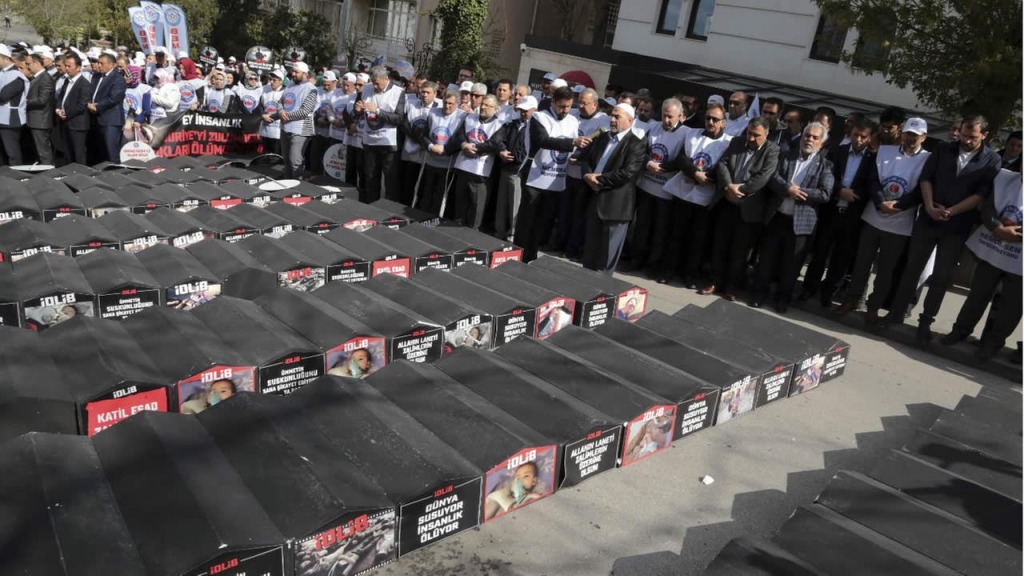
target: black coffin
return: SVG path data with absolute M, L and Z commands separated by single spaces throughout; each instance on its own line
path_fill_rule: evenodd
M 146 219 L 160 229 L 165 231 L 169 239 L 169 244 L 176 248 L 186 248 L 203 240 L 216 237 L 216 232 L 195 219 L 184 213 L 167 208 L 161 208 L 147 214 Z
M 311 294 L 369 327 L 386 338 L 389 346 L 387 353 L 387 363 L 402 359 L 418 362 L 432 362 L 438 360 L 443 353 L 444 335 L 444 327 L 433 323 L 428 319 L 371 291 L 362 288 L 356 284 L 335 282 L 315 291 Z
M 282 545 L 286 540 L 200 423 L 194 417 L 176 414 L 144 413 L 96 436 L 93 441 L 125 523 L 137 547 L 148 576 L 205 576 L 211 574 L 229 576 L 286 575 Z
M 94 175 L 93 177 L 99 184 L 99 186 L 105 186 L 112 190 L 135 183 L 132 179 L 129 178 L 126 174 L 114 171 L 105 171 Z M 79 189 L 79 193 L 81 193 L 82 189 Z
M 228 193 L 239 199 L 244 203 L 254 204 L 256 207 L 264 208 L 270 205 L 272 201 L 271 193 L 261 190 L 253 185 L 237 180 L 222 182 L 217 186 L 223 193 Z M 214 206 L 220 208 L 226 208 L 237 204 L 237 203 L 226 206 Z
M 303 416 L 321 428 L 346 456 L 359 472 L 379 477 L 380 485 L 399 508 L 398 555 L 403 555 L 479 525 L 483 472 L 373 388 L 327 376 L 310 384 L 289 398 L 300 406 Z M 359 441 L 371 437 L 373 442 Z
M 677 405 L 676 427 L 673 436 L 674 440 L 712 426 L 721 393 L 721 387 L 699 379 L 688 373 L 681 371 L 603 336 L 578 327 L 572 327 L 551 337 L 551 343 L 562 349 L 588 361 L 605 370 L 673 402 Z
M 114 211 L 129 211 L 130 209 L 126 202 L 115 193 L 115 192 L 99 186 L 80 191 L 77 196 L 85 208 L 89 217 L 98 219 L 107 214 Z
M 523 305 L 537 310 L 535 337 L 543 339 L 552 336 L 560 330 L 571 325 L 577 303 L 574 299 L 565 295 L 478 265 L 467 265 L 454 270 L 452 274 L 505 295 Z
M 48 224 L 63 246 L 67 248 L 67 255 L 74 257 L 82 256 L 102 248 L 121 250 L 121 243 L 108 229 L 93 218 L 76 214 L 70 214 Z
M 321 202 L 312 202 L 304 206 L 308 210 L 327 215 L 333 218 L 345 227 L 362 231 L 369 227 L 380 226 L 396 230 L 409 224 L 410 220 L 404 216 L 400 216 L 373 206 L 354 201 L 347 202 L 343 201 L 326 206 Z
M 504 360 L 497 355 L 477 350 L 467 349 L 458 351 L 435 365 L 464 386 L 560 446 L 562 454 L 560 486 L 573 486 L 602 472 L 615 468 L 621 440 L 622 425 L 615 418 L 599 411 L 559 388 Z
M 161 285 L 148 271 L 136 256 L 119 250 L 101 249 L 81 257 L 78 262 L 81 271 L 89 282 L 96 296 L 97 316 L 101 318 L 121 320 L 151 307 L 160 306 L 162 297 Z
M 552 494 L 557 488 L 560 461 L 559 446 L 508 414 L 472 393 L 436 367 L 397 361 L 366 380 L 365 384 L 375 387 L 400 408 L 453 448 L 476 467 L 485 471 L 482 504 L 484 523 Z M 521 494 L 516 494 L 515 486 L 520 486 Z
M 747 307 L 719 299 L 705 308 L 689 305 L 678 311 L 676 316 L 701 325 L 709 330 L 752 346 L 760 347 L 770 354 L 781 357 L 791 357 L 796 365 L 791 395 L 801 394 L 843 374 L 850 348 L 849 344 L 836 338 L 754 310 Z
M 522 336 L 532 336 L 536 330 L 536 308 L 528 307 L 504 295 L 447 272 L 439 270 L 426 270 L 411 278 L 415 282 L 458 301 L 463 302 L 469 307 L 494 317 L 492 347 L 501 346 Z
M 9 266 L 0 265 L 0 326 L 17 327 L 22 326 L 20 304 L 21 299 L 18 292 L 13 271 Z
M 161 208 L 171 209 L 171 201 L 166 198 L 165 195 L 158 192 L 154 192 L 153 188 L 137 184 L 134 184 L 117 189 L 115 192 L 130 209 L 135 214 L 145 215 Z
M 223 290 L 221 280 L 190 253 L 164 244 L 157 244 L 138 253 L 137 258 L 162 288 L 165 305 L 176 309 L 190 310 L 219 296 Z
M 326 267 L 317 264 L 313 260 L 287 246 L 276 239 L 264 236 L 252 236 L 238 243 L 239 247 L 276 274 L 278 286 L 305 292 L 314 290 L 326 284 Z
M 340 310 L 309 294 L 279 288 L 258 298 L 255 303 L 321 349 L 324 354 L 327 374 L 346 377 L 363 378 L 384 367 L 388 360 L 389 343 L 385 336 Z
M 73 258 L 45 253 L 41 253 L 15 263 L 13 269 L 19 295 L 22 300 L 22 317 L 24 326 L 37 331 L 41 331 L 74 317 L 79 316 L 95 316 L 95 294 Z
M 501 357 L 572 395 L 596 409 L 613 417 L 625 427 L 620 455 L 622 465 L 627 465 L 667 449 L 672 441 L 676 426 L 676 406 L 673 402 L 603 370 L 588 362 L 542 341 L 530 339 L 522 339 L 494 351 Z
M 43 334 L 43 342 L 50 351 L 67 389 L 75 400 L 78 411 L 80 433 L 91 436 L 141 411 L 167 412 L 170 401 L 170 391 L 162 374 L 119 322 L 79 316 Z
M 428 226 L 435 226 L 440 223 L 440 219 L 428 212 L 424 211 L 390 200 L 383 198 L 369 204 L 371 206 L 377 208 L 391 214 L 403 217 L 411 223 L 419 223 Z
M 510 260 L 498 267 L 497 271 L 572 299 L 576 302 L 572 321 L 575 325 L 590 329 L 600 326 L 613 316 L 613 307 L 615 303 L 615 295 L 589 285 L 577 282 L 565 276 L 538 266 L 528 266 L 517 260 Z
M 576 281 L 613 294 L 616 298 L 615 317 L 632 322 L 643 316 L 647 309 L 648 290 L 614 277 L 583 268 L 577 265 L 548 256 L 542 256 L 529 264 L 540 267 L 566 276 Z
M 333 576 L 346 573 L 356 574 L 389 562 L 398 555 L 395 544 L 396 508 L 375 481 L 376 474 L 358 473 L 341 448 L 330 440 L 321 429 L 300 414 L 301 406 L 289 399 L 241 393 L 222 405 L 198 415 L 199 421 L 285 538 L 287 573 L 299 576 Z
M 467 227 L 446 222 L 437 226 L 437 230 L 460 240 L 475 248 L 486 251 L 489 255 L 488 259 L 490 267 L 496 267 L 508 261 L 522 261 L 522 249 L 509 242 Z
M 200 207 L 209 205 L 209 200 L 202 194 L 198 193 L 192 189 L 178 184 L 171 183 L 159 184 L 153 188 L 153 193 L 159 195 L 174 209 L 181 212 L 190 212 Z
M 264 394 L 288 394 L 324 374 L 324 356 L 320 349 L 279 320 L 250 301 L 222 296 L 207 304 L 190 311 L 212 331 L 247 359 L 245 364 L 257 367 L 256 390 Z
M 158 226 L 149 221 L 145 217 L 119 210 L 110 212 L 99 218 L 98 222 L 108 229 L 120 242 L 124 251 L 130 253 L 135 253 L 157 244 L 169 244 L 168 234 Z
M 203 199 L 207 205 L 215 209 L 224 210 L 234 207 L 241 204 L 246 201 L 256 188 L 245 187 L 240 190 L 237 188 L 226 186 L 221 186 L 205 182 L 197 182 L 187 187 L 188 193 Z
M 255 392 L 256 373 L 255 366 L 246 364 L 246 359 L 192 315 L 180 310 L 161 307 L 151 309 L 134 316 L 122 323 L 124 327 L 164 376 L 165 381 L 173 384 L 171 411 L 196 414 L 237 392 Z
M 6 544 L 0 552 L 0 562 L 6 574 L 32 575 L 71 574 L 86 576 L 106 576 L 112 574 L 131 576 L 147 575 L 128 526 L 123 519 L 91 441 L 82 437 L 32 433 L 0 446 L 0 465 L 6 472 L 0 476 L 0 490 L 5 496 L 0 502 L 0 531 Z
M 391 274 L 408 278 L 412 273 L 412 259 L 410 255 L 357 232 L 343 227 L 339 227 L 323 235 L 324 238 L 340 246 L 347 251 L 360 257 L 371 263 L 370 278 L 382 274 Z
M 221 294 L 250 299 L 278 287 L 278 276 L 236 244 L 231 244 L 218 240 L 206 240 L 187 248 L 188 252 L 211 272 L 221 282 Z
M 260 185 L 260 189 L 269 192 L 273 201 L 286 203 L 298 206 L 308 204 L 314 201 L 318 201 L 322 203 L 333 204 L 339 201 L 340 192 L 333 188 L 323 187 L 306 181 L 293 181 L 294 185 L 282 188 L 279 182 L 270 182 Z
M 0 327 L 0 339 L 4 344 L 0 349 L 0 444 L 31 431 L 70 434 L 78 434 L 77 418 L 74 400 L 62 383 L 61 376 L 52 359 L 50 351 L 37 333 L 12 327 Z
M 445 343 L 444 350 L 447 355 L 457 348 L 464 346 L 487 349 L 492 349 L 494 320 L 491 315 L 467 307 L 457 300 L 406 279 L 391 275 L 382 275 L 363 284 L 363 287 L 421 315 L 432 322 L 445 327 Z
M 251 204 L 241 204 L 230 211 L 231 215 L 258 230 L 260 234 L 272 238 L 278 239 L 299 228 L 289 220 L 273 212 L 255 206 Z
M 452 254 L 454 268 L 471 263 L 486 267 L 489 263 L 489 252 L 472 246 L 465 241 L 440 232 L 433 228 L 414 223 L 402 228 L 401 232 L 419 240 L 433 247 L 442 252 Z
M 310 259 L 318 265 L 324 267 L 326 271 L 326 282 L 362 282 L 368 280 L 371 276 L 371 262 L 312 232 L 301 230 L 288 234 L 280 239 L 280 243 L 289 248 Z M 288 206 L 280 203 L 274 206 Z
M 299 229 L 303 229 L 318 234 L 324 234 L 340 226 L 340 224 L 325 214 L 320 214 L 308 209 L 283 202 L 277 202 L 267 207 L 266 210 L 290 222 Z
M 0 197 L 0 226 L 21 219 L 41 220 L 41 211 L 32 194 L 24 184 L 15 180 L 0 177 L 0 189 L 5 191 Z
M 148 170 L 140 170 L 128 173 L 125 175 L 129 178 L 138 186 L 143 186 L 152 188 L 160 184 L 169 182 L 158 173 L 163 171 L 152 168 Z
M 73 214 L 78 214 L 84 217 L 88 214 L 85 206 L 75 193 L 62 183 L 57 181 L 45 181 L 48 186 L 34 192 L 33 196 L 42 213 L 43 221 L 48 222 Z
M 639 325 L 694 349 L 706 353 L 751 375 L 748 379 L 744 378 L 723 391 L 715 424 L 720 424 L 770 402 L 787 397 L 794 368 L 791 360 L 772 356 L 761 350 L 749 347 L 741 343 L 706 330 L 696 325 L 658 311 L 653 311 L 639 321 Z
M 250 236 L 260 234 L 260 229 L 236 217 L 233 210 L 231 211 L 216 208 L 206 205 L 190 211 L 189 215 L 210 229 L 214 231 L 217 239 L 232 243 L 240 241 Z
M 0 228 L 0 262 L 9 263 L 18 261 L 40 253 L 48 253 L 65 256 L 67 255 L 67 250 L 61 237 L 48 225 L 36 220 L 24 219 L 19 219 Z
M 447 271 L 452 269 L 453 255 L 438 249 L 419 240 L 383 226 L 376 226 L 365 231 L 365 235 L 411 257 L 413 262 L 413 273 L 418 273 L 429 268 L 434 268 Z
M 97 174 L 73 173 L 61 178 L 47 178 L 40 175 L 27 181 L 26 184 L 32 192 L 37 192 L 47 188 L 51 182 L 59 182 L 67 188 L 76 192 L 93 187 L 102 186 L 112 189 L 117 189 L 114 185 L 96 178 Z

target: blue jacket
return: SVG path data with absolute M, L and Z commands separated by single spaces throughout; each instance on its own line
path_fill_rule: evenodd
M 94 73 L 90 86 L 90 101 L 96 104 L 96 116 L 98 126 L 113 126 L 122 127 L 125 121 L 123 106 L 127 87 L 124 79 L 120 72 L 115 67 L 105 77 Z

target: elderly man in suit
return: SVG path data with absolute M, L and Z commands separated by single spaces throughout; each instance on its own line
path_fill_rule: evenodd
M 712 268 L 713 282 L 699 290 L 699 294 L 708 295 L 718 293 L 728 300 L 735 301 L 737 297 L 730 291 L 743 283 L 748 253 L 755 244 L 760 232 L 764 216 L 765 197 L 768 183 L 777 170 L 779 159 L 779 147 L 768 141 L 769 124 L 764 118 L 758 117 L 750 120 L 744 136 L 733 139 L 716 167 L 717 191 L 710 208 L 718 210 L 712 246 Z
M 45 165 L 53 165 L 53 147 L 51 141 L 51 134 L 54 124 L 54 112 L 55 108 L 54 93 L 54 78 L 47 73 L 42 55 L 37 53 L 31 55 L 28 60 L 28 69 L 31 74 L 30 84 L 27 99 L 27 124 L 31 132 L 39 163 Z
M 776 312 L 786 313 L 796 280 L 805 257 L 809 241 L 817 223 L 818 206 L 829 201 L 834 183 L 831 163 L 822 149 L 827 137 L 827 129 L 822 123 L 813 122 L 804 128 L 799 147 L 792 150 L 779 162 L 778 170 L 768 184 L 772 196 L 766 201 L 765 233 L 760 245 L 760 259 L 756 271 L 751 306 L 760 307 L 767 298 L 770 280 L 778 273 L 778 283 L 775 295 Z
M 82 73 L 82 64 L 81 57 L 75 53 L 68 53 L 65 58 L 65 68 L 67 79 L 63 82 L 56 99 L 56 114 L 64 142 L 66 163 L 87 163 L 86 143 L 89 126 L 88 105 L 90 96 L 89 83 Z
M 646 156 L 646 143 L 631 129 L 635 115 L 634 109 L 629 104 L 618 104 L 609 115 L 609 131 L 601 134 L 584 151 L 578 161 L 583 166 L 583 181 L 593 192 L 588 208 L 583 261 L 584 267 L 612 275 L 618 262 L 635 205 L 635 187 L 642 170 Z
M 90 102 L 87 106 L 90 113 L 95 117 L 98 136 L 96 141 L 102 143 L 103 149 L 100 157 L 104 160 L 117 163 L 120 158 L 121 138 L 125 120 L 123 106 L 127 86 L 123 76 L 117 68 L 114 56 L 104 52 L 98 59 L 99 73 L 93 75 L 90 90 Z

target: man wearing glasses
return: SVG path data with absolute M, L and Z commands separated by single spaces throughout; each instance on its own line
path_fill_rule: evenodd
M 742 136 L 745 132 L 750 119 L 746 115 L 748 103 L 746 93 L 739 91 L 730 95 L 728 102 L 728 114 L 725 129 L 725 133 L 733 137 Z
M 478 231 L 482 223 L 484 210 L 489 193 L 490 174 L 494 164 L 494 158 L 499 150 L 498 140 L 494 136 L 502 124 L 497 117 L 498 105 L 496 97 L 492 95 L 485 95 L 481 101 L 479 114 L 468 115 L 448 147 L 461 150 L 455 160 L 454 167 L 458 171 L 455 192 L 455 208 L 456 220 Z

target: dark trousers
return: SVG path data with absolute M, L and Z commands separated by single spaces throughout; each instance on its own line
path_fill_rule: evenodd
M 777 274 L 779 278 L 774 300 L 788 303 L 791 298 L 796 281 L 803 263 L 806 257 L 810 235 L 797 235 L 794 231 L 793 217 L 777 212 L 772 217 L 765 230 L 759 246 L 759 261 L 756 269 L 754 287 L 754 298 L 763 298 L 767 296 L 771 280 Z
M 11 128 L 4 127 L 0 129 L 0 144 L 2 144 L 3 154 L 3 160 L 6 165 L 14 166 L 23 164 L 23 158 L 21 146 L 21 127 Z
M 966 334 L 971 334 L 991 301 L 992 307 L 980 341 L 984 347 L 1001 348 L 1022 318 L 1022 276 L 1015 274 L 1011 274 L 979 259 L 972 280 L 969 294 L 960 311 L 954 324 L 954 331 Z M 999 298 L 993 300 L 1000 282 L 1003 286 Z
M 515 229 L 516 218 L 521 201 L 522 189 L 522 182 L 519 173 L 509 170 L 500 170 L 497 187 L 494 225 L 496 237 L 505 241 Z
M 931 325 L 940 308 L 946 292 L 951 283 L 953 272 L 958 262 L 965 239 L 962 234 L 945 232 L 930 225 L 921 219 L 915 223 L 910 242 L 906 267 L 900 279 L 896 294 L 890 307 L 890 314 L 896 313 L 902 315 L 910 304 L 917 291 L 918 280 L 934 249 L 936 253 L 934 268 L 928 284 L 928 290 L 920 317 L 920 323 Z
M 428 165 L 425 168 L 419 191 L 418 208 L 437 216 L 441 216 L 440 213 L 448 183 L 456 175 L 446 168 L 433 167 Z
M 598 215 L 597 208 L 597 198 L 591 201 L 588 209 L 587 218 L 586 242 L 584 247 L 583 262 L 584 267 L 593 270 L 602 272 L 610 276 L 614 273 L 621 255 L 629 225 L 629 221 L 615 221 L 601 220 Z
M 541 243 L 548 238 L 558 205 L 558 192 L 543 190 L 524 185 L 520 206 L 517 216 L 514 239 L 514 243 L 523 248 L 523 262 L 527 263 L 537 258 L 538 249 Z
M 309 156 L 307 165 L 312 176 L 321 175 L 324 173 L 324 167 L 323 160 L 325 152 L 330 144 L 330 140 L 328 136 L 320 135 L 314 135 L 311 139 L 309 150 Z
M 458 170 L 456 176 L 455 191 L 455 208 L 456 220 L 473 229 L 479 230 L 483 221 L 484 211 L 489 193 L 489 176 L 482 176 Z
M 355 186 L 358 190 L 362 190 L 363 185 L 362 164 L 362 149 L 354 146 L 347 146 L 346 155 L 346 175 L 345 182 L 350 185 Z
M 76 163 L 85 164 L 87 161 L 87 148 L 86 144 L 87 140 L 88 132 L 84 130 L 70 130 L 65 123 L 62 127 L 62 133 L 64 137 L 65 147 L 65 159 L 66 163 Z
M 893 285 L 898 265 L 906 250 L 910 237 L 883 231 L 869 224 L 864 224 L 861 228 L 856 257 L 847 298 L 848 301 L 860 301 L 866 290 L 872 267 L 877 257 L 876 274 L 871 294 L 867 301 L 867 309 L 876 311 L 884 307 L 884 302 Z
M 52 128 L 42 128 L 38 129 L 34 128 L 30 130 L 32 138 L 39 163 L 45 165 L 53 165 L 53 147 L 51 141 Z
M 845 275 L 856 253 L 862 211 L 861 207 L 840 207 L 833 204 L 829 204 L 821 208 L 812 258 L 804 276 L 803 291 L 814 293 L 821 289 L 823 298 L 828 298 L 836 291 Z
M 566 177 L 566 188 L 558 194 L 557 220 L 555 226 L 554 249 L 563 251 L 565 250 L 572 231 L 573 213 L 573 197 L 574 189 L 583 185 L 582 180 L 572 179 Z
M 97 140 L 102 144 L 101 161 L 106 161 L 116 163 L 120 162 L 120 154 L 122 135 L 122 127 L 116 126 L 96 126 Z
M 263 154 L 281 154 L 281 142 L 279 138 L 275 138 L 261 137 L 261 141 L 263 148 Z
M 663 268 L 672 223 L 671 200 L 656 197 L 639 188 L 636 191 L 636 212 L 632 223 L 633 231 L 632 235 L 633 241 L 631 252 L 631 262 L 634 268 L 646 267 L 654 272 Z
M 569 234 L 565 243 L 565 250 L 566 256 L 574 258 L 582 258 L 586 233 L 587 211 L 594 192 L 581 179 L 567 178 L 567 187 L 570 192 L 572 203 L 569 218 Z
M 709 208 L 676 198 L 671 201 L 671 222 L 668 242 L 660 270 L 656 271 L 659 278 L 671 279 L 681 267 L 682 275 L 687 282 L 697 282 L 700 277 L 712 215 Z
M 402 160 L 400 164 L 401 175 L 400 176 L 401 203 L 408 206 L 412 205 L 417 184 L 420 180 L 421 169 L 426 173 L 425 163 Z
M 718 208 L 719 213 L 715 225 L 712 253 L 712 264 L 714 283 L 719 290 L 725 292 L 744 283 L 748 251 L 757 243 L 761 228 L 761 223 L 748 223 L 743 221 L 739 207 L 723 199 Z
M 365 172 L 365 185 L 360 195 L 360 201 L 367 203 L 373 202 L 383 197 L 389 200 L 399 202 L 401 196 L 399 183 L 398 164 L 398 152 L 390 146 L 364 146 L 363 153 L 363 164 Z M 382 197 L 381 188 L 382 184 L 384 188 Z

